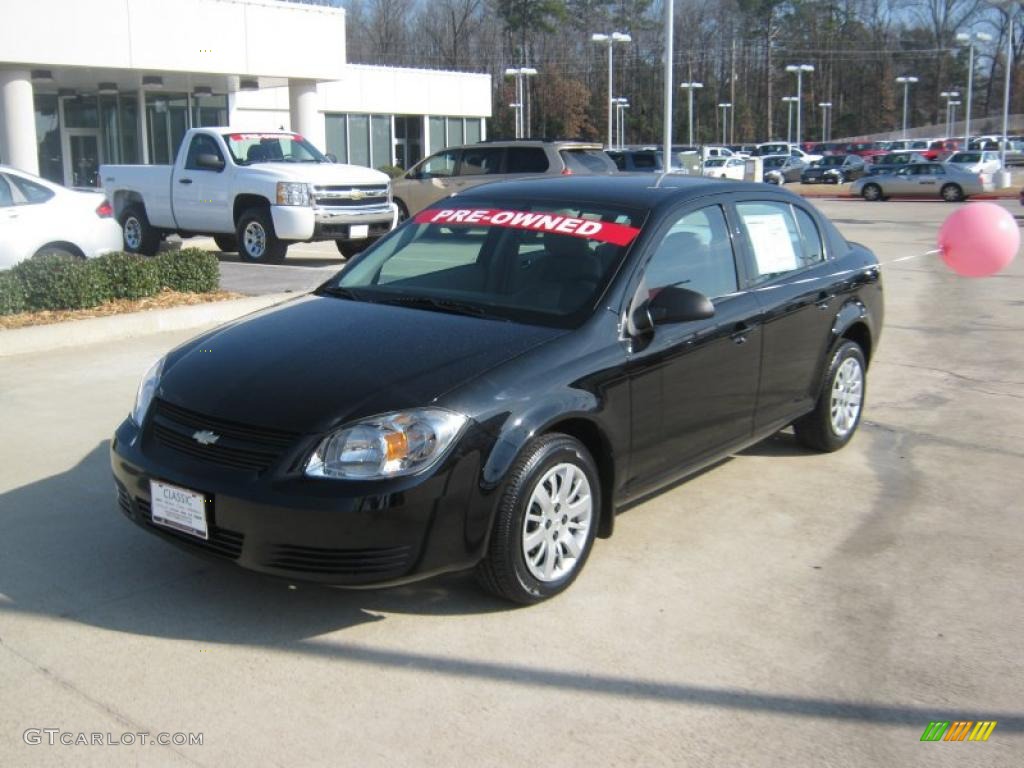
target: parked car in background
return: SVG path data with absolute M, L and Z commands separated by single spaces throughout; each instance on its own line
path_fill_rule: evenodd
M 961 201 L 971 196 L 991 191 L 994 187 L 990 176 L 970 173 L 954 166 L 947 166 L 940 163 L 927 162 L 911 164 L 894 172 L 863 177 L 851 184 L 850 195 L 860 196 L 869 201 L 885 200 L 891 197 L 913 197 L 938 198 L 951 202 Z
M 802 183 L 844 183 L 864 176 L 866 164 L 864 159 L 856 155 L 830 155 L 816 161 L 802 171 L 800 178 Z
M 654 173 L 663 171 L 662 153 L 655 149 L 610 149 L 605 152 L 620 172 L 639 172 Z
M 729 148 L 722 146 L 706 145 L 701 148 L 702 159 L 706 160 L 711 158 L 726 157 L 733 157 L 733 152 Z
M 434 202 L 455 193 L 487 182 L 538 175 L 579 175 L 616 173 L 616 166 L 604 152 L 602 144 L 576 141 L 538 140 L 520 140 L 492 141 L 446 148 L 427 157 L 393 181 L 393 197 L 402 221 Z
M 810 154 L 820 155 L 824 157 L 836 155 L 846 155 L 845 145 L 833 142 L 817 143 L 810 146 L 812 147 L 808 150 Z
M 702 171 L 702 175 L 706 177 L 740 180 L 744 179 L 746 163 L 744 159 L 735 157 L 722 157 L 720 158 L 712 158 L 704 161 Z
M 919 151 L 912 151 L 906 150 L 888 154 L 874 158 L 871 162 L 866 165 L 866 175 L 875 175 L 883 173 L 893 172 L 910 164 L 928 162 Z
M 818 154 L 808 153 L 794 144 L 783 142 L 769 142 L 758 145 L 756 153 L 759 156 L 766 157 L 776 155 L 788 155 L 808 163 L 821 159 L 822 155 Z
M 765 156 L 762 161 L 763 177 L 764 182 L 780 185 L 799 181 L 803 172 L 810 165 L 798 157 L 786 155 Z
M 101 181 L 123 230 L 125 250 L 153 256 L 168 233 L 211 235 L 222 251 L 236 252 L 250 263 L 283 261 L 291 243 L 333 240 L 343 256 L 353 255 L 393 228 L 397 222 L 388 176 L 371 168 L 335 163 L 298 134 L 279 131 L 247 132 L 225 127 L 207 127 L 187 130 L 173 165 L 100 165 Z
M 757 149 L 756 145 L 752 144 L 735 144 L 727 146 L 736 156 L 744 157 L 751 156 Z
M 880 142 L 852 142 L 844 145 L 844 151 L 848 154 L 853 154 L 866 159 L 870 159 L 887 154 L 889 150 L 882 147 Z
M 944 162 L 947 167 L 954 166 L 974 174 L 992 174 L 999 170 L 1002 166 L 998 152 L 992 151 L 959 151 L 950 155 Z
M 930 142 L 927 149 L 923 152 L 923 156 L 929 161 L 933 161 L 937 159 L 944 153 L 950 153 L 958 150 L 959 146 L 956 141 L 947 139 L 939 139 Z
M 1006 166 L 1019 165 L 1024 164 L 1024 140 L 1014 139 L 1010 139 L 1006 142 L 1005 157 Z M 1003 155 L 1001 148 L 1003 144 L 1002 139 L 980 139 L 982 140 L 971 140 L 969 149 L 976 151 L 989 151 L 994 152 L 998 155 Z
M 90 258 L 121 250 L 121 228 L 113 217 L 114 209 L 101 192 L 72 190 L 8 166 L 0 165 L 0 268 L 8 268 L 23 260 L 37 255 L 52 254 L 83 258 Z

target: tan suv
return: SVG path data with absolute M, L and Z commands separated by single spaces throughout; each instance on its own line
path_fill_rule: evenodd
M 400 218 L 406 218 L 436 201 L 461 190 L 487 182 L 527 176 L 617 173 L 617 169 L 600 144 L 568 141 L 528 140 L 491 141 L 470 145 L 447 148 L 425 158 L 392 183 L 394 201 L 399 207 Z

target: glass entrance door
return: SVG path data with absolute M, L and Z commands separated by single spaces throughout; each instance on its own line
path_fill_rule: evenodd
M 70 187 L 93 188 L 100 186 L 99 171 L 99 166 L 103 162 L 99 132 L 79 129 L 67 129 L 67 150 L 65 154 L 65 181 Z

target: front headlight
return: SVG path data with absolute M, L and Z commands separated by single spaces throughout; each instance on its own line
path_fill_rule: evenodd
M 467 420 L 464 415 L 437 408 L 424 408 L 385 414 L 366 419 L 334 432 L 322 441 L 308 462 L 305 471 L 306 476 L 342 479 L 379 479 L 409 475 L 426 469 L 438 462 L 460 433 Z
M 277 182 L 277 205 L 300 206 L 310 206 L 310 190 L 309 185 L 305 183 L 287 182 Z
M 161 358 L 151 366 L 142 379 L 138 389 L 134 407 L 131 413 L 131 418 L 134 423 L 141 427 L 144 419 L 154 396 L 162 374 L 165 358 Z

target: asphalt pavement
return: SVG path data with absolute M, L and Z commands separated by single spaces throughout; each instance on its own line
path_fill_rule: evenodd
M 887 324 L 868 377 L 865 420 L 853 443 L 834 455 L 809 454 L 784 432 L 623 513 L 610 540 L 600 540 L 579 580 L 567 593 L 542 605 L 517 609 L 482 595 L 467 574 L 396 589 L 354 592 L 283 583 L 194 558 L 137 529 L 118 513 L 109 468 L 109 437 L 130 406 L 139 379 L 151 362 L 191 333 L 179 332 L 8 358 L 0 366 L 0 647 L 0 765 L 521 766 L 1019 766 L 1024 749 L 1024 701 L 1021 696 L 1024 457 L 1019 438 L 1024 432 L 1024 261 L 994 279 L 968 280 L 951 274 L 931 250 L 939 224 L 955 205 L 821 200 L 817 203 L 849 237 L 875 249 L 885 266 Z M 296 291 L 338 266 L 314 253 L 307 262 L 260 268 L 224 261 L 225 275 L 260 275 L 252 290 L 278 291 L 293 278 Z M 931 720 L 998 720 L 987 743 L 921 743 L 920 736 Z M 202 745 L 63 745 L 58 734 L 100 733 L 108 742 L 161 733 L 202 733 Z M 31 744 L 35 730 L 58 729 L 57 744 Z

